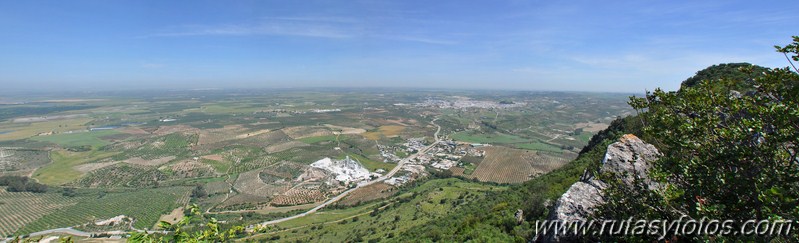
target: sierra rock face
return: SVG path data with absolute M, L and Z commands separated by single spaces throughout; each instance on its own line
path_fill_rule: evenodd
M 619 177 L 624 183 L 631 185 L 635 178 L 640 178 L 653 189 L 658 185 L 647 177 L 647 171 L 651 166 L 651 162 L 659 158 L 660 154 L 654 146 L 645 142 L 630 133 L 622 137 L 619 141 L 609 145 L 598 173 L 611 173 Z M 604 203 L 603 191 L 607 184 L 597 179 L 590 171 L 586 170 L 580 180 L 572 185 L 567 192 L 558 199 L 547 220 L 564 222 L 585 220 L 592 214 L 595 207 Z M 556 242 L 577 240 L 573 236 L 565 235 L 556 235 L 551 232 L 539 232 L 534 241 L 539 242 Z

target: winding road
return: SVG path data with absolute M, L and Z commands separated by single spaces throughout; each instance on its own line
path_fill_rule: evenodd
M 424 153 L 428 151 L 440 142 L 442 141 L 438 136 L 442 128 L 434 122 L 439 119 L 437 117 L 430 122 L 438 128 L 434 134 L 435 142 L 420 150 L 416 153 L 405 158 L 399 161 L 397 165 L 390 171 L 384 175 L 368 182 L 359 183 L 357 186 L 350 189 L 307 211 L 299 214 L 279 219 L 263 222 L 257 225 L 265 226 L 279 223 L 294 219 L 300 218 L 314 213 L 323 208 L 342 199 L 352 192 L 362 187 L 368 186 L 388 179 L 401 170 L 404 164 Z M 83 237 L 90 237 L 93 233 L 77 230 L 71 227 L 66 228 L 58 228 L 41 231 L 29 234 L 29 237 L 58 233 L 78 236 Z M 127 232 L 119 231 L 104 232 L 104 233 L 117 234 L 124 234 Z M 13 238 L 4 239 L 0 238 L 0 243 L 5 243 Z M 165 234 L 169 232 L 163 231 L 153 231 Z M 137 231 L 141 232 L 144 230 L 133 229 L 133 231 Z M 247 228 L 252 229 L 256 225 L 252 225 Z
M 435 118 L 430 122 L 438 128 L 434 134 L 435 142 L 420 150 L 416 153 L 405 158 L 399 161 L 397 165 L 390 171 L 384 175 L 368 182 L 360 183 L 355 187 L 343 192 L 323 203 L 307 211 L 299 214 L 287 217 L 259 223 L 260 226 L 265 226 L 279 223 L 303 217 L 313 213 L 329 205 L 338 201 L 346 196 L 350 193 L 362 187 L 368 186 L 388 179 L 401 170 L 404 164 L 411 160 L 428 151 L 440 142 L 438 135 L 442 128 L 434 122 L 439 118 Z M 254 224 L 247 228 L 254 228 Z

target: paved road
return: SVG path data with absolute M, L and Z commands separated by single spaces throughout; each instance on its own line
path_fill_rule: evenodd
M 93 234 L 98 234 L 121 235 L 127 235 L 130 231 L 116 231 L 94 232 L 86 232 L 75 229 L 71 227 L 67 227 L 65 228 L 61 228 L 51 229 L 32 233 L 31 232 L 27 238 L 28 239 L 39 236 L 53 234 L 67 234 L 82 237 L 89 237 Z M 170 232 L 166 231 L 147 231 L 150 233 L 157 233 L 166 234 Z M 0 239 L 0 243 L 10 242 L 13 238 Z M 145 232 L 146 231 L 133 228 L 131 231 Z
M 355 187 L 346 191 L 311 209 L 303 213 L 279 219 L 264 222 L 259 224 L 264 226 L 279 223 L 306 216 L 313 213 L 326 206 L 336 202 L 358 188 L 363 187 L 386 180 L 401 170 L 402 166 L 409 161 L 425 153 L 441 141 L 438 136 L 441 129 L 439 125 L 435 124 L 437 118 L 431 121 L 433 125 L 437 126 L 437 130 L 434 134 L 435 142 L 414 154 L 403 159 L 390 171 L 384 175 L 373 180 L 359 184 Z M 29 237 L 33 237 L 42 235 L 58 233 L 67 234 L 84 237 L 89 237 L 92 233 L 76 230 L 70 227 L 66 228 L 62 228 L 52 229 L 31 233 Z M 7 239 L 0 241 L 0 243 L 5 243 L 11 239 Z M 123 232 L 106 232 L 109 233 L 125 233 Z M 138 230 L 134 229 L 134 231 L 142 231 Z M 163 233 L 169 233 L 164 231 Z
M 67 234 L 82 237 L 90 237 L 93 233 L 86 232 L 74 229 L 70 227 L 65 228 L 60 228 L 52 229 L 36 232 L 29 234 L 28 239 L 39 236 L 51 234 Z M 125 234 L 128 232 L 120 231 L 114 231 L 110 232 L 103 232 L 110 234 Z M 14 239 L 10 238 L 6 238 L 8 239 L 1 240 L 0 243 L 4 243 L 9 242 Z
M 340 200 L 353 191 L 366 186 L 383 181 L 391 177 L 402 169 L 402 166 L 409 161 L 425 153 L 441 141 L 438 136 L 441 129 L 440 125 L 434 124 L 437 118 L 430 122 L 437 127 L 437 131 L 434 134 L 435 142 L 424 148 L 416 153 L 401 160 L 398 163 L 393 169 L 384 175 L 373 180 L 359 184 L 355 187 L 343 192 L 342 193 L 315 207 L 305 212 L 295 215 L 283 218 L 260 223 L 259 225 L 264 226 L 283 222 L 303 217 L 316 212 L 316 211 Z

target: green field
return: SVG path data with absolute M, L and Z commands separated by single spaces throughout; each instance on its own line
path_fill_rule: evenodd
M 365 167 L 370 171 L 373 172 L 378 169 L 382 169 L 386 171 L 390 171 L 392 169 L 397 165 L 393 163 L 386 163 L 372 160 L 365 157 L 357 154 L 349 153 L 348 155 L 353 159 L 354 159 L 358 161 Z M 338 159 L 342 159 L 345 157 L 343 156 L 342 156 Z
M 530 139 L 523 138 L 518 136 L 500 133 L 489 133 L 483 134 L 470 131 L 466 131 L 462 132 L 459 132 L 452 135 L 451 136 L 454 140 L 475 143 L 498 144 L 503 144 L 520 143 L 529 142 Z
M 232 164 L 228 161 L 226 160 L 220 161 L 208 159 L 201 159 L 200 161 L 203 163 L 211 165 L 215 170 L 216 172 L 221 173 L 225 173 L 228 171 Z
M 4 131 L 4 133 L 0 135 L 0 141 L 29 138 L 41 133 L 52 132 L 61 133 L 74 130 L 81 130 L 86 129 L 86 124 L 91 122 L 92 118 L 74 118 L 76 119 L 56 120 L 27 123 L 14 123 L 8 122 L 0 123 L 0 130 Z
M 311 144 L 318 143 L 324 141 L 336 141 L 336 139 L 337 135 L 329 135 L 325 136 L 322 136 L 310 137 L 298 139 L 299 140 L 305 143 Z
M 474 171 L 476 168 L 476 166 L 472 163 L 466 163 L 464 166 L 464 172 L 462 172 L 466 175 L 471 175 Z
M 68 134 L 58 134 L 46 136 L 38 136 L 31 139 L 38 141 L 52 142 L 59 145 L 65 147 L 74 147 L 88 145 L 88 146 L 97 147 L 103 146 L 109 144 L 108 141 L 102 140 L 100 137 L 117 134 L 120 132 L 113 130 L 104 130 L 100 131 L 95 131 L 83 132 Z
M 560 148 L 546 143 L 538 142 L 533 142 L 535 143 L 531 143 L 513 144 L 513 146 L 524 149 L 543 151 L 554 152 L 560 152 L 564 151 Z
M 52 163 L 38 169 L 34 172 L 33 177 L 42 183 L 50 185 L 60 185 L 74 180 L 80 177 L 83 174 L 72 167 L 92 161 L 113 156 L 116 152 L 110 152 L 93 150 L 86 152 L 51 151 Z

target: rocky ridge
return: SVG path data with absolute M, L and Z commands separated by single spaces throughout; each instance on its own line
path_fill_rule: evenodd
M 624 184 L 631 185 L 635 179 L 642 179 L 651 189 L 657 187 L 657 183 L 651 180 L 647 174 L 652 162 L 660 157 L 660 152 L 652 145 L 631 134 L 627 134 L 621 137 L 618 142 L 609 145 L 598 173 L 586 170 L 578 182 L 574 183 L 556 202 L 547 219 L 551 221 L 582 221 L 588 219 L 593 213 L 596 207 L 604 203 L 603 191 L 607 184 L 596 177 L 597 174 L 609 174 L 617 176 Z M 574 235 L 556 235 L 551 232 L 539 232 L 533 241 L 540 242 L 560 242 L 576 240 Z

